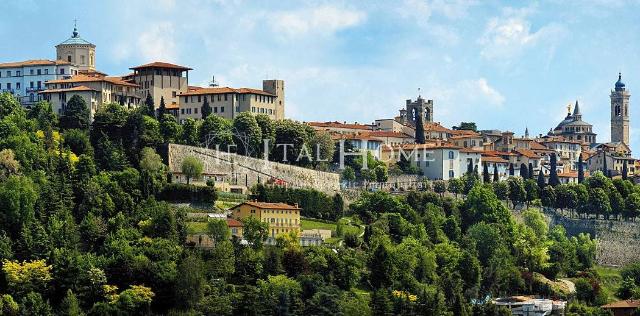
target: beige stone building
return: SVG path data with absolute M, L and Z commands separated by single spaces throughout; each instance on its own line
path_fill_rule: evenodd
M 80 37 L 77 28 L 74 27 L 74 30 L 71 37 L 60 44 L 56 45 L 56 50 L 57 60 L 63 60 L 73 64 L 77 67 L 79 71 L 86 72 L 95 71 L 95 50 L 96 46 Z
M 55 113 L 61 114 L 64 110 L 67 102 L 75 95 L 81 96 L 85 101 L 90 109 L 91 119 L 93 119 L 93 114 L 98 110 L 101 105 L 109 103 L 119 103 L 124 105 L 125 107 L 134 108 L 140 104 L 141 100 L 137 85 L 125 81 L 118 77 L 77 75 L 67 79 L 49 80 L 46 84 L 46 90 L 40 92 L 45 100 L 50 102 Z
M 207 88 L 191 89 L 179 95 L 179 119 L 182 123 L 187 118 L 202 119 L 202 106 L 206 98 L 211 108 L 213 115 L 217 115 L 229 119 L 233 119 L 240 113 L 245 112 L 268 115 L 270 118 L 278 120 L 284 118 L 284 84 L 282 80 L 265 80 L 263 86 L 270 88 L 267 90 L 262 90 L 247 88 L 211 87 Z
M 130 68 L 134 72 L 122 78 L 138 85 L 143 99 L 149 94 L 153 97 L 155 109 L 159 109 L 162 97 L 163 98 L 167 109 L 177 109 L 179 105 L 179 95 L 188 91 L 188 73 L 191 68 L 174 64 L 163 62 L 153 62 Z

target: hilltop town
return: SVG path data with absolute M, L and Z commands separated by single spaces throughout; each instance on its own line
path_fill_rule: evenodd
M 0 62 L 0 259 L 5 282 L 0 285 L 1 314 L 50 315 L 192 314 L 196 315 L 522 315 L 627 313 L 640 306 L 640 250 L 637 219 L 640 215 L 640 161 L 633 158 L 630 146 L 630 93 L 620 72 L 602 92 L 610 95 L 611 139 L 603 141 L 581 112 L 579 100 L 568 104 L 566 117 L 544 134 L 530 134 L 525 121 L 521 135 L 495 126 L 478 127 L 474 121 L 448 127 L 438 122 L 438 101 L 419 96 L 405 100 L 395 114 L 368 123 L 343 121 L 338 113 L 333 121 L 294 121 L 287 116 L 284 79 L 264 79 L 261 88 L 220 86 L 214 79 L 207 87 L 190 84 L 189 74 L 200 70 L 168 60 L 152 60 L 111 75 L 99 71 L 99 49 L 74 28 L 71 37 L 56 45 L 54 58 Z

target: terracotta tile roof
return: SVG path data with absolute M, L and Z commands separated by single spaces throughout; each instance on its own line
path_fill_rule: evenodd
M 545 143 L 548 142 L 556 142 L 565 143 L 582 144 L 582 142 L 575 140 L 570 140 L 562 136 L 548 136 L 540 139 L 538 141 Z
M 454 130 L 452 129 L 448 132 L 451 134 L 455 136 L 469 136 L 473 137 L 476 136 L 480 136 L 478 133 L 471 130 Z
M 464 134 L 454 135 L 449 138 L 451 140 L 465 139 L 474 138 L 482 138 L 482 135 L 475 133 L 471 132 L 473 133 Z M 456 131 L 454 132 L 459 132 L 457 131 Z
M 499 157 L 493 156 L 488 156 L 482 155 L 482 162 L 497 163 L 501 163 L 506 164 L 510 163 L 508 161 Z
M 231 208 L 232 209 L 238 208 L 239 206 L 244 205 L 249 205 L 257 208 L 264 209 L 290 210 L 299 210 L 300 208 L 296 206 L 291 205 L 284 203 L 277 203 L 261 202 L 251 201 L 247 201 L 242 203 Z
M 219 87 L 215 87 L 213 88 L 202 88 L 190 89 L 186 92 L 179 94 L 182 96 L 198 95 L 219 94 L 231 93 L 244 94 L 256 94 L 268 96 L 276 96 L 272 94 L 262 90 L 247 88 L 241 88 Z
M 235 219 L 231 218 L 226 218 L 227 226 L 230 227 L 243 227 L 243 223 Z
M 358 124 L 343 123 L 335 121 L 333 122 L 307 122 L 308 125 L 313 127 L 334 128 L 354 129 L 365 130 L 371 130 L 371 126 L 368 125 Z
M 531 159 L 540 159 L 541 157 L 531 150 L 527 149 L 519 148 L 521 149 L 515 149 L 514 151 L 521 155 Z
M 62 60 L 25 60 L 27 61 L 14 62 L 0 63 L 0 68 L 11 68 L 29 66 L 38 66 L 61 65 L 68 65 L 72 63 Z
M 454 131 L 452 130 L 442 126 L 440 123 L 434 122 L 426 122 L 428 123 L 424 123 L 424 128 L 425 132 L 435 131 L 436 132 L 442 132 L 451 133 Z
M 203 89 L 203 87 L 193 86 L 188 86 L 188 90 L 187 88 L 188 91 L 193 91 Z
M 536 141 L 534 141 L 530 143 L 530 148 L 533 150 L 550 150 L 547 147 L 540 143 Z
M 386 146 L 381 150 L 386 151 L 394 151 L 400 149 L 404 150 L 425 149 L 456 149 L 458 150 L 462 148 L 449 143 L 433 142 L 422 144 L 404 144 L 396 146 Z
M 603 304 L 602 308 L 610 309 L 625 308 L 623 309 L 632 308 L 636 308 L 640 307 L 640 300 L 623 300 L 604 305 Z
M 348 134 L 336 133 L 332 133 L 330 137 L 334 140 L 364 140 L 381 142 L 381 140 L 377 138 L 371 136 L 367 134 L 360 134 L 352 133 Z
M 411 136 L 404 133 L 391 131 L 383 131 L 377 130 L 379 131 L 373 131 L 363 132 L 361 133 L 365 133 L 370 136 L 375 137 L 388 137 L 405 138 L 409 138 L 413 139 L 414 137 Z
M 173 102 L 170 104 L 165 106 L 166 109 L 171 110 L 179 109 L 179 105 L 175 102 Z
M 85 86 L 76 86 L 76 87 L 64 89 L 50 89 L 39 92 L 44 94 L 47 93 L 70 92 L 73 91 L 97 91 L 95 92 L 99 91 Z
M 68 79 L 64 79 L 52 80 L 46 82 L 47 84 L 58 83 L 72 83 L 93 82 L 97 82 L 102 81 L 111 83 L 117 85 L 121 85 L 134 87 L 138 87 L 138 85 L 122 80 L 120 77 L 101 77 L 82 75 L 76 75 Z
M 192 68 L 187 67 L 169 63 L 163 62 L 153 62 L 146 64 L 142 65 L 130 68 L 130 69 L 135 70 L 147 68 L 168 68 L 180 70 L 192 70 Z

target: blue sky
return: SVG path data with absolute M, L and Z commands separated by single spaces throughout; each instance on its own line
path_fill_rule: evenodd
M 640 25 L 639 20 L 640 2 L 599 0 L 568 1 L 461 1 L 427 0 L 367 1 L 219 1 L 164 0 L 158 1 L 115 0 L 99 2 L 65 1 L 4 1 L 0 3 L 3 17 L 0 21 L 0 60 L 5 61 L 56 57 L 53 46 L 69 37 L 76 17 L 81 36 L 97 45 L 96 62 L 99 70 L 115 75 L 127 73 L 128 67 L 156 60 L 191 66 L 190 85 L 206 85 L 213 74 L 222 86 L 261 87 L 262 78 L 275 77 L 286 80 L 287 116 L 299 120 L 330 120 L 370 122 L 377 118 L 394 117 L 407 98 L 415 98 L 421 88 L 423 97 L 435 100 L 435 120 L 449 127 L 463 121 L 475 121 L 481 129 L 509 129 L 520 135 L 528 125 L 531 134 L 545 133 L 565 116 L 567 104 L 579 99 L 584 120 L 593 124 L 599 141 L 609 141 L 609 94 L 620 70 L 631 94 L 632 149 L 640 150 L 640 110 L 640 96 L 633 93 L 640 84 Z

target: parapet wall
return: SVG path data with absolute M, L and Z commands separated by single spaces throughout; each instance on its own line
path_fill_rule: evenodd
M 573 236 L 582 233 L 587 233 L 598 239 L 598 245 L 596 259 L 599 264 L 610 265 L 624 265 L 636 261 L 640 261 L 640 222 L 619 221 L 613 220 L 574 219 L 561 216 L 553 212 L 545 212 L 551 219 L 551 225 L 562 225 L 566 230 L 568 235 Z
M 240 184 L 250 187 L 258 183 L 265 183 L 269 180 L 277 179 L 285 182 L 288 187 L 297 188 L 312 188 L 329 194 L 333 194 L 340 190 L 340 174 L 325 172 L 264 160 L 205 148 L 174 144 L 168 144 L 167 154 L 169 170 L 175 174 L 180 174 L 183 158 L 193 156 L 204 162 L 203 174 L 221 174 L 230 176 Z

